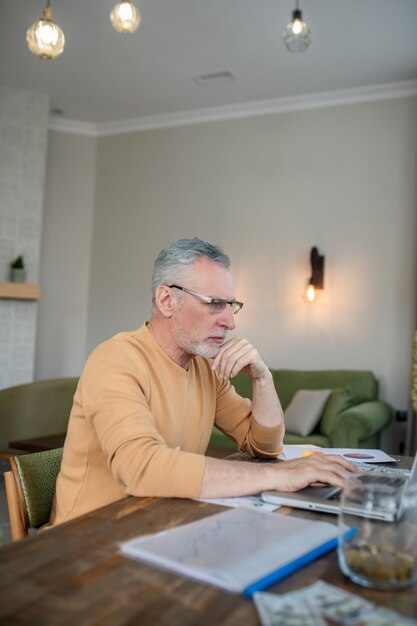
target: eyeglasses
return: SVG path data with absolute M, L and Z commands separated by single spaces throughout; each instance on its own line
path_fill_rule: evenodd
M 224 299 L 218 298 L 209 297 L 189 289 L 174 284 L 169 286 L 169 288 L 175 288 L 185 292 L 194 296 L 210 306 L 214 312 L 220 312 L 224 310 L 227 305 L 230 305 L 233 313 L 235 315 L 240 311 L 243 306 L 243 303 L 235 300 L 228 301 Z

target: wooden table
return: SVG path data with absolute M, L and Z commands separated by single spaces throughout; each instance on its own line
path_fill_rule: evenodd
M 180 499 L 127 498 L 62 525 L 0 549 L 0 624 L 91 626 L 153 625 L 162 626 L 260 626 L 253 603 L 249 600 L 128 559 L 119 554 L 118 544 L 127 539 L 205 517 L 225 509 L 213 504 Z M 332 551 L 268 590 L 278 593 L 283 593 L 301 588 L 321 579 L 409 617 L 415 617 L 417 613 L 417 586 L 405 590 L 389 592 L 364 589 L 351 583 L 339 570 L 336 551 Z M 335 516 L 298 511 L 283 506 L 279 513 L 336 522 Z M 411 464 L 405 459 L 402 464 L 405 468 Z

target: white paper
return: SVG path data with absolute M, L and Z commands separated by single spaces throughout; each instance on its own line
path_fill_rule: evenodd
M 326 448 L 313 445 L 293 445 L 285 444 L 282 453 L 277 457 L 283 460 L 289 460 L 297 458 L 307 457 L 316 454 L 328 454 L 339 455 L 352 462 L 363 463 L 372 463 L 395 462 L 397 461 L 381 450 L 375 449 L 347 448 Z
M 316 548 L 337 537 L 338 531 L 337 526 L 326 522 L 313 521 L 248 509 L 237 508 L 228 510 L 194 522 L 150 535 L 142 536 L 120 544 L 120 551 L 127 556 L 222 588 L 238 594 L 255 582 L 276 571 Z
M 260 498 L 262 497 L 259 495 L 254 496 L 231 497 L 225 498 L 203 499 L 197 499 L 197 501 L 205 502 L 222 506 L 233 508 L 241 508 L 260 509 L 266 511 L 273 511 L 281 507 L 279 505 L 265 502 Z

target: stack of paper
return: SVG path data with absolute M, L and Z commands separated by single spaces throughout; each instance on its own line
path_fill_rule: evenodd
M 270 586 L 336 546 L 338 531 L 335 525 L 325 522 L 308 520 L 248 509 L 232 509 L 194 522 L 154 534 L 139 537 L 121 544 L 121 552 L 127 556 L 167 570 L 211 584 L 232 592 L 250 596 L 256 591 Z

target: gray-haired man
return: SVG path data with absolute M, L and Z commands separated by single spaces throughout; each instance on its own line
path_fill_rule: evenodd
M 204 456 L 214 424 L 236 441 L 240 449 L 252 455 L 272 457 L 281 452 L 284 432 L 283 414 L 270 371 L 255 348 L 247 340 L 236 337 L 227 340 L 227 332 L 235 329 L 235 315 L 243 305 L 236 299 L 227 255 L 218 247 L 195 238 L 181 240 L 161 251 L 155 263 L 152 284 L 152 318 L 135 332 L 120 333 L 97 347 L 91 354 L 81 375 L 70 417 L 61 470 L 57 482 L 55 506 L 51 518 L 51 524 L 59 523 L 129 495 L 175 497 L 218 497 L 254 494 L 267 489 L 296 490 L 318 481 L 343 486 L 347 471 L 354 470 L 351 465 L 339 457 L 320 455 L 280 464 L 255 464 L 220 460 Z M 251 378 L 252 401 L 240 398 L 228 380 L 242 370 Z

